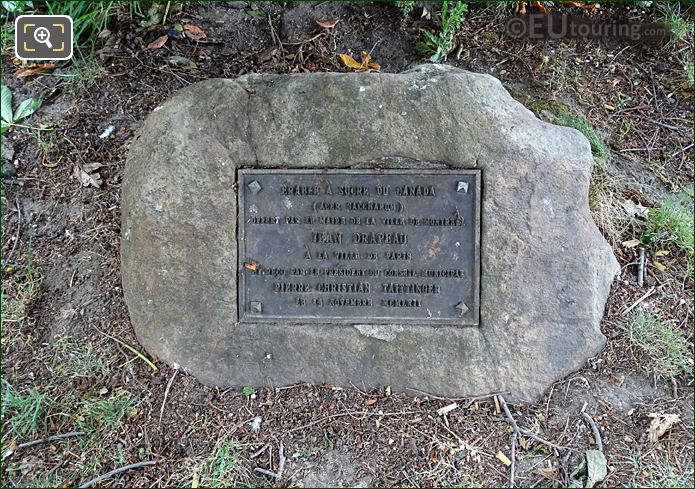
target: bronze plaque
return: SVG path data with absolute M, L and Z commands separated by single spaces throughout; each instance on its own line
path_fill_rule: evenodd
M 481 170 L 280 170 L 240 169 L 238 173 L 239 197 L 239 320 L 243 322 L 382 324 L 430 324 L 479 325 L 480 225 Z

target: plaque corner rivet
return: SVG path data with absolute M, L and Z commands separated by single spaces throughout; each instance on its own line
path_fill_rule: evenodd
M 458 181 L 456 191 L 458 192 L 467 193 L 468 189 L 468 183 L 463 181 Z
M 459 303 L 454 306 L 457 309 L 459 309 L 461 318 L 467 311 L 468 313 L 469 309 L 467 305 L 466 305 L 464 301 L 460 301 Z
M 251 311 L 258 314 L 262 313 L 262 303 L 259 301 L 251 301 L 250 303 L 250 307 Z
M 252 193 L 254 195 L 261 191 L 262 187 L 261 186 L 257 180 L 254 180 L 247 185 L 247 186 Z

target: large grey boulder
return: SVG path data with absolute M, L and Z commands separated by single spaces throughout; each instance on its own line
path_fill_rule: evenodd
M 590 217 L 587 191 L 593 162 L 589 142 L 576 130 L 544 123 L 511 97 L 495 78 L 438 65 L 426 65 L 401 74 L 359 74 L 257 75 L 204 81 L 183 89 L 148 117 L 131 147 L 123 180 L 121 257 L 124 294 L 138 338 L 150 353 L 171 364 L 177 363 L 206 384 L 274 386 L 305 382 L 371 387 L 388 384 L 395 390 L 415 389 L 458 398 L 505 391 L 514 400 L 534 400 L 554 381 L 579 368 L 606 343 L 599 327 L 610 285 L 620 266 Z M 479 327 L 408 325 L 294 325 L 237 323 L 237 208 L 236 169 L 241 168 L 478 168 L 482 170 L 481 300 Z

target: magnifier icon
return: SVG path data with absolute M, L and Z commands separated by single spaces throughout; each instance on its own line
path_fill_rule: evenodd
M 49 49 L 53 48 L 52 44 L 50 41 L 50 33 L 48 29 L 44 27 L 38 27 L 34 32 L 34 38 L 36 42 L 46 44 Z

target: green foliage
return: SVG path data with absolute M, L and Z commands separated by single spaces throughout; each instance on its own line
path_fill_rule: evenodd
M 252 396 L 250 395 L 256 394 L 257 390 L 255 388 L 246 386 L 242 390 L 243 394 L 247 396 Z
M 408 17 L 414 8 L 415 0 L 397 0 L 394 2 L 396 6 L 400 11 L 403 17 Z
M 243 465 L 243 446 L 235 437 L 221 443 L 217 449 L 213 457 L 207 460 L 196 469 L 200 479 L 200 486 L 205 487 L 236 487 L 239 485 L 245 485 L 248 479 L 248 474 L 247 470 Z
M 94 398 L 90 398 L 83 400 L 78 410 L 76 417 L 77 424 L 80 429 L 89 433 L 94 431 L 111 429 L 119 425 L 121 421 L 134 405 L 135 401 L 126 390 L 118 390 L 115 395 L 107 399 Z
M 672 41 L 678 41 L 693 37 L 693 24 L 685 16 L 681 14 L 681 9 L 680 2 L 663 2 L 660 8 L 661 8 L 665 23 L 667 24 L 671 32 Z
M 598 160 L 599 166 L 603 166 L 604 161 L 609 155 L 609 151 L 608 147 L 584 116 L 580 114 L 575 114 L 564 108 L 558 112 L 557 124 L 573 128 L 579 131 L 589 140 L 593 154 Z
M 54 403 L 45 393 L 41 393 L 35 388 L 30 388 L 23 393 L 16 391 L 8 382 L 4 381 L 4 391 L 2 397 L 1 417 L 2 417 L 3 426 L 8 426 L 10 431 L 19 439 L 23 439 L 35 437 L 46 429 L 47 415 Z
M 41 107 L 42 103 L 40 99 L 29 98 L 22 101 L 13 114 L 13 98 L 11 90 L 3 84 L 0 89 L 0 95 L 1 99 L 0 104 L 1 115 L 0 128 L 0 134 L 3 134 L 12 127 L 28 117 Z
M 54 347 L 56 352 L 53 363 L 56 373 L 63 377 L 74 378 L 88 378 L 101 379 L 107 377 L 109 370 L 109 363 L 107 359 L 99 353 L 100 349 L 94 347 L 91 342 L 84 345 L 78 345 L 64 338 L 62 338 L 56 342 Z
M 675 197 L 671 197 L 660 207 L 650 210 L 647 218 L 646 229 L 641 241 L 650 247 L 653 252 L 671 246 L 675 246 L 685 254 L 690 273 L 693 267 L 695 219 L 693 196 L 693 189 Z
M 0 2 L 3 8 L 9 12 L 14 13 L 22 13 L 28 10 L 33 8 L 33 1 L 14 0 L 16 1 L 4 1 Z
M 430 61 L 435 62 L 446 61 L 448 54 L 454 49 L 454 38 L 464 20 L 463 16 L 467 11 L 467 5 L 459 1 L 450 2 L 446 0 L 442 2 L 442 9 L 441 14 L 437 17 L 440 30 L 437 34 L 422 29 L 424 40 L 417 45 L 418 49 L 424 54 L 429 56 Z
M 676 328 L 669 323 L 661 321 L 658 317 L 652 314 L 640 311 L 635 314 L 630 323 L 622 327 L 628 334 L 632 343 L 639 347 L 646 355 L 648 360 L 643 363 L 644 370 L 651 369 L 656 373 L 670 378 L 680 375 L 688 375 L 693 373 L 693 354 L 689 344 Z

